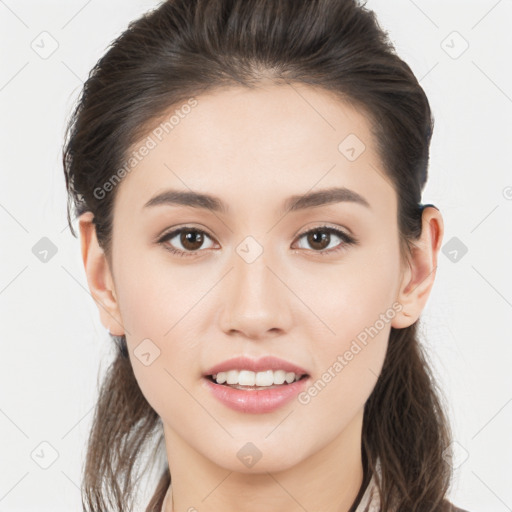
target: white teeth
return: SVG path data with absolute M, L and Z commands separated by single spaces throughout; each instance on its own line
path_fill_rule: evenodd
M 238 383 L 239 385 L 248 386 L 254 386 L 255 384 L 256 376 L 254 372 L 245 370 L 241 370 L 239 374 L 238 379 Z
M 286 378 L 286 372 L 283 370 L 279 370 L 274 372 L 274 384 L 278 384 L 279 385 L 284 383 Z
M 212 375 L 214 381 L 220 384 L 250 386 L 269 387 L 275 385 L 280 385 L 286 383 L 290 384 L 300 379 L 302 375 L 291 372 L 286 372 L 283 370 L 274 371 L 270 370 L 258 372 L 254 372 L 246 370 L 230 370 L 226 372 L 222 372 Z
M 216 379 L 215 379 L 218 384 L 222 384 L 226 382 L 227 378 L 227 373 L 225 372 L 219 372 L 214 378 L 216 377 Z
M 295 380 L 295 374 L 292 372 L 287 372 L 285 376 L 285 378 L 286 382 L 290 384 L 291 383 Z
M 267 370 L 269 371 L 259 372 L 255 374 L 255 385 L 258 386 L 270 386 L 274 384 L 274 372 L 271 370 Z
M 231 370 L 231 371 L 226 372 L 226 383 L 229 384 L 238 384 L 238 382 L 239 372 L 235 370 Z

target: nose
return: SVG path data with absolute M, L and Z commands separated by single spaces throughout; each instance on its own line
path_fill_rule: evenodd
M 292 322 L 291 303 L 294 295 L 286 284 L 286 271 L 280 271 L 280 267 L 274 262 L 269 262 L 265 250 L 253 261 L 247 260 L 235 252 L 232 259 L 233 268 L 225 278 L 222 289 L 223 300 L 219 316 L 220 329 L 230 336 L 238 335 L 255 340 L 281 335 L 290 330 Z

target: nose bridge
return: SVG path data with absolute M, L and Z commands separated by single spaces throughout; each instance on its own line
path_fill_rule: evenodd
M 278 273 L 273 267 L 278 266 L 272 257 L 273 251 L 251 236 L 247 236 L 235 249 L 231 260 L 233 268 L 228 277 L 223 293 L 224 297 L 222 315 L 222 328 L 226 331 L 239 331 L 250 337 L 256 337 L 263 336 L 267 331 L 276 329 L 283 330 L 288 329 L 289 311 L 286 297 L 287 289 L 274 273 Z

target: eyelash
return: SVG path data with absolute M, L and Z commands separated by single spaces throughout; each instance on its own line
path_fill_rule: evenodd
M 345 249 L 348 246 L 357 244 L 358 240 L 338 229 L 328 226 L 319 226 L 303 233 L 299 235 L 298 240 L 311 233 L 318 232 L 324 232 L 334 234 L 340 238 L 343 242 L 339 244 L 336 248 L 326 249 L 319 251 L 311 250 L 313 252 L 322 256 L 333 254 Z M 164 235 L 156 243 L 163 245 L 166 250 L 180 257 L 186 257 L 195 256 L 199 251 L 182 251 L 174 248 L 165 243 L 168 240 L 174 238 L 175 235 L 180 233 L 183 231 L 188 231 L 202 234 L 212 238 L 205 231 L 191 227 L 182 227 Z

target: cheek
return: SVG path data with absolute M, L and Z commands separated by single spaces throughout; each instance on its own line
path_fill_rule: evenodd
M 316 428 L 319 424 L 323 425 L 325 439 L 331 439 L 344 429 L 364 406 L 374 388 L 382 369 L 387 350 L 391 324 L 396 312 L 390 304 L 381 308 L 382 299 L 347 303 L 345 308 L 338 310 L 338 314 L 331 317 L 331 326 L 336 334 L 319 337 L 311 349 L 316 359 L 315 364 L 316 374 L 312 376 L 310 384 L 303 393 L 298 396 L 298 401 L 304 409 L 306 421 L 311 423 L 308 428 Z
M 135 376 L 143 394 L 150 404 L 159 414 L 179 397 L 183 396 L 183 390 L 178 383 L 185 383 L 197 366 L 197 339 L 194 335 L 189 322 L 193 315 L 193 305 L 200 297 L 201 290 L 196 291 L 189 289 L 194 286 L 194 281 L 188 280 L 189 287 L 185 294 L 179 279 L 163 278 L 162 273 L 163 267 L 156 268 L 153 264 L 131 264 L 122 265 L 118 272 L 118 289 L 119 307 L 125 330 L 131 362 Z M 186 313 L 192 313 L 189 318 Z
M 371 392 L 380 373 L 387 349 L 390 329 L 389 321 L 383 320 L 378 320 L 373 324 L 358 332 L 355 336 L 345 335 L 338 337 L 336 343 L 324 343 L 322 349 L 322 357 L 318 364 L 319 371 L 312 379 L 311 386 L 306 390 L 304 400 L 300 403 L 308 403 L 310 397 L 322 396 L 322 401 L 332 405 L 337 404 L 349 410 L 353 409 L 351 405 L 357 408 L 362 406 Z
M 158 313 L 152 312 L 133 319 L 132 330 L 127 337 L 127 344 L 129 349 L 131 362 L 135 377 L 142 392 L 148 402 L 161 417 L 166 417 L 166 411 L 173 411 L 173 421 L 183 421 L 186 425 L 186 411 L 194 407 L 194 400 L 187 390 L 191 389 L 191 383 L 195 383 L 199 378 L 197 363 L 198 348 L 191 327 L 185 320 L 178 323 L 179 318 L 174 319 L 168 315 L 160 317 Z M 147 303 L 141 304 L 142 312 L 147 311 Z
M 313 379 L 305 391 L 298 396 L 300 411 L 298 416 L 302 417 L 304 431 L 321 432 L 321 438 L 315 438 L 312 442 L 313 446 L 312 451 L 330 442 L 347 429 L 362 412 L 366 403 L 374 388 L 384 360 L 387 346 L 388 332 L 384 330 L 366 344 L 356 342 L 340 343 L 339 349 L 326 354 L 326 362 L 323 373 Z
M 188 276 L 184 276 L 180 269 L 173 269 L 170 264 L 166 266 L 152 258 L 141 253 L 128 258 L 120 264 L 117 272 L 119 284 L 119 305 L 121 314 L 126 330 L 131 333 L 133 338 L 137 337 L 163 339 L 175 329 L 179 321 L 192 307 L 194 300 L 197 302 L 201 290 L 194 290 L 198 282 Z
M 379 331 L 388 325 L 395 313 L 394 305 L 399 281 L 399 268 L 398 253 L 391 247 L 382 246 L 380 251 L 373 248 L 360 250 L 352 253 L 340 265 L 318 268 L 313 272 L 301 272 L 300 280 L 298 275 L 296 283 L 301 282 L 298 295 L 306 298 L 307 305 L 320 321 L 317 325 L 321 330 L 323 340 L 322 344 L 335 350 L 342 349 L 345 344 L 360 335 L 363 339 L 365 330 L 376 324 Z M 386 325 L 382 325 L 383 314 Z M 312 332 L 310 339 L 315 339 Z
M 362 406 L 372 391 L 382 367 L 385 358 L 392 321 L 401 306 L 395 301 L 399 271 L 398 255 L 388 248 L 379 252 L 379 258 L 367 257 L 362 250 L 359 257 L 355 258 L 326 278 L 316 281 L 316 287 L 312 281 L 304 289 L 304 293 L 308 290 L 308 305 L 315 310 L 323 325 L 320 330 L 311 330 L 308 336 L 311 341 L 310 352 L 315 358 L 315 367 L 320 371 L 314 377 L 312 385 L 303 396 L 302 404 L 311 404 L 320 415 L 334 409 L 349 416 Z

